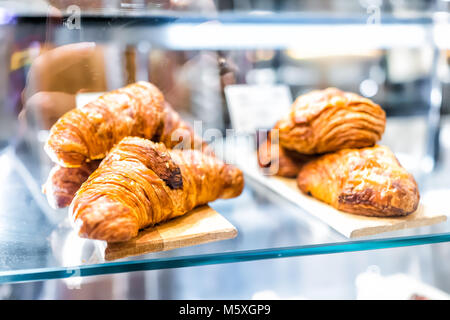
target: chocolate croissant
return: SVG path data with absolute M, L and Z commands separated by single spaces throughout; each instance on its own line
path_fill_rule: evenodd
M 79 167 L 88 161 L 103 159 L 115 144 L 125 137 L 130 136 L 141 137 L 158 141 L 163 140 L 172 147 L 181 142 L 185 135 L 191 138 L 190 145 L 201 141 L 195 137 L 189 126 L 180 119 L 178 115 L 164 102 L 164 98 L 159 89 L 150 83 L 141 81 L 107 93 L 88 104 L 72 110 L 63 115 L 51 128 L 49 137 L 45 145 L 45 150 L 53 161 L 63 167 Z
M 187 213 L 197 206 L 222 198 L 236 197 L 242 192 L 244 183 L 242 171 L 217 159 L 196 150 L 168 150 L 164 144 L 136 137 L 126 137 L 114 147 L 100 165 L 78 191 L 70 206 L 70 216 L 81 237 L 104 240 L 111 242 L 126 241 L 137 235 L 139 230 Z
M 297 180 L 299 188 L 304 192 L 331 205 L 337 209 L 359 215 L 385 217 L 408 215 L 417 209 L 420 197 L 417 184 L 412 175 L 403 168 L 394 155 L 386 146 L 377 146 L 358 149 L 347 149 L 324 155 L 315 160 L 310 161 L 301 168 Z
M 280 145 L 286 148 L 302 154 L 321 154 L 347 148 L 359 148 L 371 146 L 380 140 L 385 128 L 386 116 L 382 108 L 370 100 L 353 93 L 345 92 L 335 88 L 328 88 L 324 90 L 316 90 L 298 97 L 295 101 L 289 114 L 282 119 L 276 124 L 275 129 L 279 129 L 279 135 Z

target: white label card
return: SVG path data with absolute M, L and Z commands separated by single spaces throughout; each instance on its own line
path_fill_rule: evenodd
M 292 103 L 292 97 L 289 88 L 285 85 L 230 85 L 225 88 L 225 94 L 230 114 L 231 122 L 233 127 L 236 131 L 249 133 L 259 129 L 271 129 L 276 122 L 289 111 Z

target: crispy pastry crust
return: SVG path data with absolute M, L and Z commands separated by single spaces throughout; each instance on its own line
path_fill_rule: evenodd
M 72 110 L 63 115 L 52 127 L 44 149 L 53 161 L 63 167 L 79 167 L 88 161 L 103 159 L 115 144 L 125 137 L 134 136 L 165 142 L 170 148 L 176 146 L 186 137 L 190 138 L 187 144 L 185 140 L 184 146 L 203 145 L 202 141 L 194 135 L 193 131 L 165 101 L 163 96 L 159 89 L 150 83 L 141 81 L 107 93 L 95 100 L 81 107 Z
M 136 137 L 126 137 L 120 143 L 116 145 L 84 184 L 80 188 L 72 202 L 69 210 L 71 218 L 81 237 L 104 240 L 111 242 L 126 241 L 137 235 L 139 230 L 184 214 L 198 206 L 220 198 L 230 198 L 238 196 L 243 190 L 244 183 L 243 174 L 239 169 L 224 163 L 218 159 L 195 150 L 169 150 L 163 144 Z M 182 186 L 178 188 L 170 187 L 167 181 L 177 180 L 181 176 Z M 164 166 L 154 165 L 161 162 Z M 166 165 L 168 170 L 163 170 Z
M 69 206 L 76 192 L 81 185 L 98 166 L 103 156 L 107 154 L 112 146 L 125 134 L 148 136 L 154 141 L 164 143 L 168 148 L 187 149 L 198 149 L 212 156 L 213 152 L 208 146 L 179 115 L 168 103 L 164 102 L 162 95 L 157 88 L 147 82 L 140 82 L 106 94 L 97 100 L 78 109 L 73 110 L 64 115 L 52 128 L 45 149 L 53 161 L 57 163 L 52 169 L 46 182 L 43 187 L 43 191 L 46 195 L 49 203 L 53 208 L 61 208 Z
M 47 180 L 43 186 L 43 193 L 47 196 L 47 200 L 52 208 L 64 208 L 69 206 L 75 194 L 82 184 L 86 181 L 89 176 L 98 166 L 101 160 L 94 160 L 90 162 L 84 162 L 80 167 L 70 168 L 63 167 L 57 164 L 53 167 L 48 176 Z M 152 140 L 164 142 L 167 147 L 181 149 L 198 149 L 207 154 L 213 155 L 214 153 L 208 145 L 201 138 L 197 136 L 189 125 L 181 119 L 177 112 L 167 105 L 164 112 L 164 125 L 159 135 L 153 136 Z
M 325 155 L 304 165 L 301 169 L 297 179 L 298 186 L 304 192 L 309 194 L 318 199 L 327 203 L 340 210 L 360 215 L 384 217 L 408 215 L 417 209 L 420 197 L 417 184 L 412 175 L 407 172 L 400 164 L 393 153 L 386 146 L 377 146 L 359 149 L 347 149 Z
M 56 208 L 63 208 L 69 206 L 76 192 L 89 176 L 98 166 L 101 160 L 92 160 L 94 161 L 84 163 L 79 167 L 67 168 L 59 165 L 55 165 L 50 172 L 47 180 L 43 187 L 43 192 L 46 196 L 51 207 Z M 179 115 L 169 105 L 165 105 L 164 120 L 162 129 L 159 134 L 151 138 L 155 141 L 160 141 L 166 144 L 167 147 L 181 149 L 198 149 L 207 154 L 213 155 L 214 154 L 210 147 L 201 138 L 197 136 L 189 125 L 181 119 Z
M 381 107 L 370 100 L 353 93 L 342 91 L 336 88 L 328 88 L 324 90 L 316 90 L 300 96 L 295 101 L 289 114 L 278 122 L 274 129 L 280 129 L 280 145 L 286 148 L 302 154 L 321 154 L 347 148 L 359 148 L 373 146 L 381 137 L 385 128 L 386 116 Z

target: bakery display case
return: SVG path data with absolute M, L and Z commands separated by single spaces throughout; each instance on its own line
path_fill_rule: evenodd
M 103 276 L 155 277 L 148 281 L 164 286 L 161 279 L 172 278 L 170 285 L 186 288 L 168 298 L 215 297 L 274 298 L 256 285 L 241 288 L 237 296 L 231 288 L 240 286 L 235 279 L 221 297 L 206 280 L 199 280 L 198 293 L 188 294 L 194 285 L 189 280 L 210 269 L 213 274 L 231 274 L 242 265 L 242 277 L 255 277 L 250 270 L 258 270 L 262 276 L 274 263 L 281 297 L 297 295 L 293 290 L 284 288 L 283 269 L 295 283 L 303 278 L 299 273 L 314 275 L 312 269 L 293 267 L 303 258 L 343 267 L 345 258 L 391 262 L 398 253 L 400 267 L 408 270 L 415 251 L 425 279 L 450 293 L 444 268 L 437 262 L 450 253 L 450 210 L 446 200 L 450 195 L 450 66 L 450 9 L 448 1 L 226 1 L 0 1 L 0 150 L 0 286 L 58 281 L 73 285 L 88 285 Z M 299 190 L 295 178 L 280 178 L 258 165 L 258 149 L 277 122 L 287 114 L 297 97 L 328 88 L 336 88 L 326 108 L 341 107 L 338 96 L 358 103 L 358 119 L 352 114 L 333 113 L 319 126 L 331 132 L 325 146 L 345 135 L 345 148 L 363 148 L 379 144 L 389 148 L 416 188 L 410 198 L 407 189 L 395 184 L 392 188 L 404 205 L 400 217 L 372 217 L 346 213 Z M 104 229 L 98 221 L 119 213 L 111 202 L 102 203 L 92 212 L 82 213 L 93 198 L 123 199 L 125 192 L 130 199 L 124 207 L 153 208 L 152 219 L 135 210 L 139 226 L 124 237 L 127 220 L 111 223 L 119 229 Z M 182 128 L 194 146 L 196 141 L 210 151 L 198 154 L 200 164 L 182 155 L 168 139 L 177 128 Z M 327 195 L 332 193 L 329 176 L 318 184 Z M 364 123 L 377 113 L 377 128 L 364 128 Z M 365 273 L 356 282 L 361 287 L 373 279 Z M 371 185 L 377 184 L 390 169 L 384 168 Z M 149 187 L 135 188 L 131 182 L 141 179 Z M 376 138 L 357 138 L 364 129 Z M 133 169 L 141 165 L 144 171 L 127 171 L 131 161 Z M 72 173 L 85 163 L 95 166 Z M 59 186 L 48 186 L 51 178 L 58 179 Z M 285 139 L 286 126 L 281 128 L 280 143 Z M 339 150 L 318 148 L 320 154 Z M 366 210 L 370 201 L 357 200 Z M 322 290 L 313 297 L 327 297 Z M 224 282 L 216 277 L 212 275 L 210 281 Z M 362 140 L 364 145 L 346 144 Z M 140 106 L 152 105 L 151 112 Z M 311 285 L 305 283 L 304 296 Z M 369 104 L 380 108 L 367 110 Z

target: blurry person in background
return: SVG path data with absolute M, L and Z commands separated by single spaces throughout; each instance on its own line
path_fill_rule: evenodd
M 21 95 L 21 107 L 19 119 L 23 129 L 42 130 L 48 130 L 58 118 L 68 111 L 76 107 L 76 95 L 80 93 L 93 92 L 102 92 L 116 89 L 108 84 L 107 74 L 111 63 L 108 59 L 108 47 L 111 43 L 78 42 L 56 47 L 51 40 L 48 29 L 45 40 L 40 44 L 39 54 L 32 62 L 26 77 L 26 83 Z M 177 111 L 194 114 L 208 114 L 201 110 L 194 111 L 193 101 L 206 99 L 195 99 L 195 87 L 202 88 L 195 78 L 206 64 L 217 72 L 217 95 L 221 94 L 224 85 L 233 82 L 232 70 L 226 60 L 219 52 L 202 52 L 188 53 L 180 51 L 163 51 L 154 49 L 149 51 L 148 80 L 160 88 L 166 99 Z M 153 8 L 176 11 L 190 11 L 197 12 L 202 11 L 215 12 L 213 0 L 194 1 L 182 0 L 158 1 L 122 1 L 120 5 L 135 5 L 134 10 L 146 10 Z M 60 1 L 50 0 L 49 4 L 47 29 L 61 26 L 65 22 L 63 18 L 66 8 L 75 4 L 82 10 L 100 10 L 113 3 L 117 5 L 115 1 Z M 137 81 L 136 76 L 136 49 L 127 47 L 119 59 L 124 66 L 124 80 L 121 86 Z M 219 122 L 224 120 L 220 117 Z M 215 111 L 221 113 L 220 109 Z

